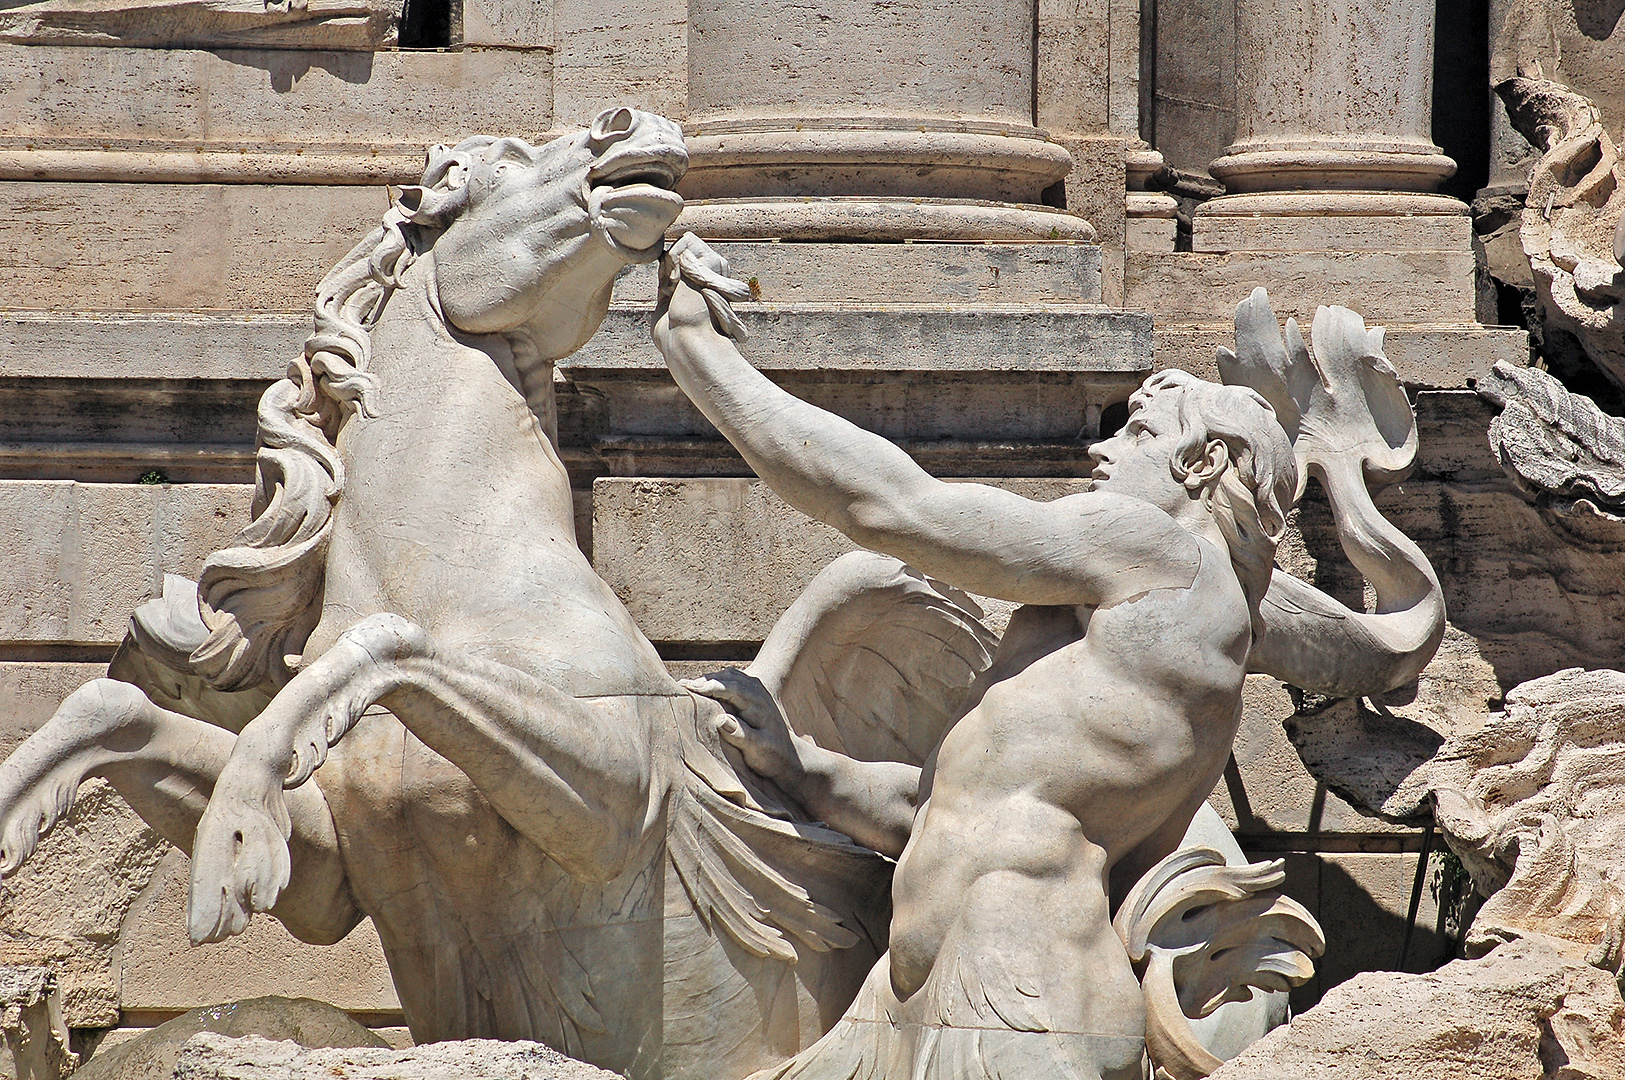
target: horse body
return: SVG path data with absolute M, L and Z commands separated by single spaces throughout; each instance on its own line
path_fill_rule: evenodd
M 884 945 L 889 865 L 758 788 L 716 737 L 717 704 L 684 692 L 576 544 L 569 479 L 552 443 L 552 362 L 581 346 L 603 320 L 615 274 L 629 262 L 653 260 L 681 202 L 671 190 L 686 160 L 675 124 L 625 109 L 602 113 L 589 130 L 537 149 L 515 139 L 478 138 L 432 151 L 422 187 L 408 187 L 379 228 L 323 280 L 307 353 L 262 400 L 255 518 L 232 547 L 210 556 L 196 590 L 181 583 L 138 613 L 110 678 L 87 685 L 0 767 L 0 869 L 12 873 L 68 807 L 85 776 L 105 776 L 147 820 L 193 857 L 189 931 L 199 943 L 241 932 L 254 912 L 270 912 L 306 941 L 329 943 L 372 916 L 415 1038 L 532 1038 L 639 1079 L 742 1077 L 808 1046 L 837 1019 Z

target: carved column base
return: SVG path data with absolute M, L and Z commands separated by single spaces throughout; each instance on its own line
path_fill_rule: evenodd
M 1167 169 L 1162 153 L 1142 144 L 1127 150 L 1124 157 L 1126 194 L 1125 201 L 1125 245 L 1128 250 L 1150 252 L 1171 252 L 1175 250 L 1177 238 L 1177 199 L 1149 189 L 1159 175 L 1166 173 Z
M 1071 167 L 1070 154 L 1038 129 L 994 122 L 950 121 L 928 118 L 775 117 L 763 120 L 740 119 L 702 120 L 685 126 L 691 166 L 679 189 L 689 199 L 773 196 L 880 195 L 1036 202 L 1042 189 L 1065 178 Z
M 673 228 L 672 237 L 690 230 L 707 239 L 730 240 L 771 239 L 802 241 L 848 241 L 897 242 L 906 240 L 1022 242 L 1043 241 L 1093 241 L 1095 234 L 1089 222 L 1072 214 L 1039 206 L 966 199 L 853 197 L 780 197 L 690 199 Z
M 1457 164 L 1438 147 L 1426 142 L 1350 142 L 1339 139 L 1290 141 L 1266 141 L 1234 144 L 1209 166 L 1211 173 L 1233 193 L 1317 189 L 1413 192 L 1429 192 L 1455 173 Z

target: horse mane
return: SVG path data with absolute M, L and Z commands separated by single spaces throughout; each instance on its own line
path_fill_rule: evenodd
M 479 136 L 452 147 L 431 147 L 421 186 L 405 186 L 378 226 L 323 277 L 317 288 L 313 332 L 283 378 L 270 386 L 259 401 L 255 489 L 250 522 L 229 545 L 206 559 L 198 584 L 199 611 L 210 634 L 188 657 L 191 669 L 219 691 L 238 691 L 268 682 L 277 688 L 286 683 L 321 615 L 327 554 L 334 509 L 345 487 L 345 470 L 335 443 L 340 430 L 352 415 L 375 416 L 377 380 L 369 371 L 371 332 L 405 270 L 468 205 L 467 177 L 470 161 L 519 146 L 533 153 L 523 141 Z

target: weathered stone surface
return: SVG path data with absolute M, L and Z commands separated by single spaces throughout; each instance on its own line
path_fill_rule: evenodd
M 0 543 L 14 553 L 0 606 L 0 641 L 115 645 L 124 638 L 130 611 L 160 592 L 164 573 L 195 579 L 205 556 L 225 545 L 246 522 L 250 490 L 240 485 L 181 485 L 79 484 L 63 481 L 0 481 Z
M 1328 993 L 1318 1005 L 1258 1042 L 1211 1075 L 1214 1080 L 1368 1080 L 1458 1080 L 1464 1076 L 1506 1080 L 1609 1077 L 1625 1074 L 1625 1005 L 1613 977 L 1540 939 L 1509 943 L 1479 960 L 1457 960 L 1430 974 L 1361 973 Z
M 295 1043 L 254 1037 L 234 1038 L 210 1033 L 194 1036 L 182 1050 L 173 1075 L 175 1080 L 328 1080 L 336 1075 L 361 1080 L 616 1080 L 619 1075 L 569 1058 L 539 1043 L 480 1040 L 439 1042 L 402 1050 L 372 1049 L 306 1049 Z
M 1307 325 L 1317 306 L 1331 299 L 1350 305 L 1371 323 L 1469 323 L 1475 318 L 1475 263 L 1471 250 L 1455 251 L 1361 251 L 1129 254 L 1125 268 L 1124 306 L 1131 310 L 1147 310 L 1173 322 L 1219 322 L 1231 314 L 1237 301 L 1256 287 L 1268 287 L 1281 317 L 1292 316 Z
M 386 1042 L 330 1004 L 307 998 L 262 996 L 199 1007 L 156 1027 L 146 1033 L 91 1057 L 76 1074 L 83 1080 L 170 1080 L 187 1041 L 202 1031 L 233 1038 L 253 1035 L 268 1040 L 286 1040 L 301 1048 L 387 1048 Z
M 266 995 L 315 999 L 346 1011 L 376 1018 L 398 1016 L 401 1007 L 372 921 L 364 920 L 336 945 L 320 946 L 298 941 L 276 919 L 256 919 L 243 934 L 223 942 L 193 947 L 186 933 L 186 910 L 189 864 L 183 853 L 171 849 L 158 864 L 152 879 L 123 920 L 117 951 L 118 983 L 123 1010 L 150 1014 L 192 1009 L 213 1000 L 233 1000 Z M 268 1037 L 279 1037 L 268 1031 L 255 1031 Z

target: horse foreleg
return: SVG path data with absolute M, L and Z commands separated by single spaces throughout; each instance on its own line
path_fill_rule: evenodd
M 645 835 L 651 766 L 648 733 L 633 725 L 612 725 L 571 696 L 525 672 L 437 645 L 423 629 L 395 615 L 372 615 L 341 635 L 332 647 L 287 684 L 264 711 L 243 729 L 199 826 L 195 848 L 189 922 L 194 941 L 213 940 L 238 930 L 288 882 L 286 789 L 300 786 L 325 759 L 328 749 L 374 704 L 383 704 L 421 741 L 462 769 L 500 815 L 571 874 L 585 880 L 607 881 L 622 871 Z
M 178 848 L 191 852 L 194 834 L 218 776 L 228 761 L 235 736 L 230 731 L 154 705 L 136 686 L 110 679 L 97 679 L 67 696 L 51 719 L 31 735 L 0 765 L 0 875 L 11 876 L 33 852 L 41 838 L 71 809 L 81 784 L 90 777 L 104 777 L 145 821 Z M 361 918 L 349 891 L 330 814 L 320 790 L 311 785 L 289 801 L 291 857 L 298 864 L 301 888 L 282 898 L 271 911 L 299 938 L 324 945 L 342 938 Z

